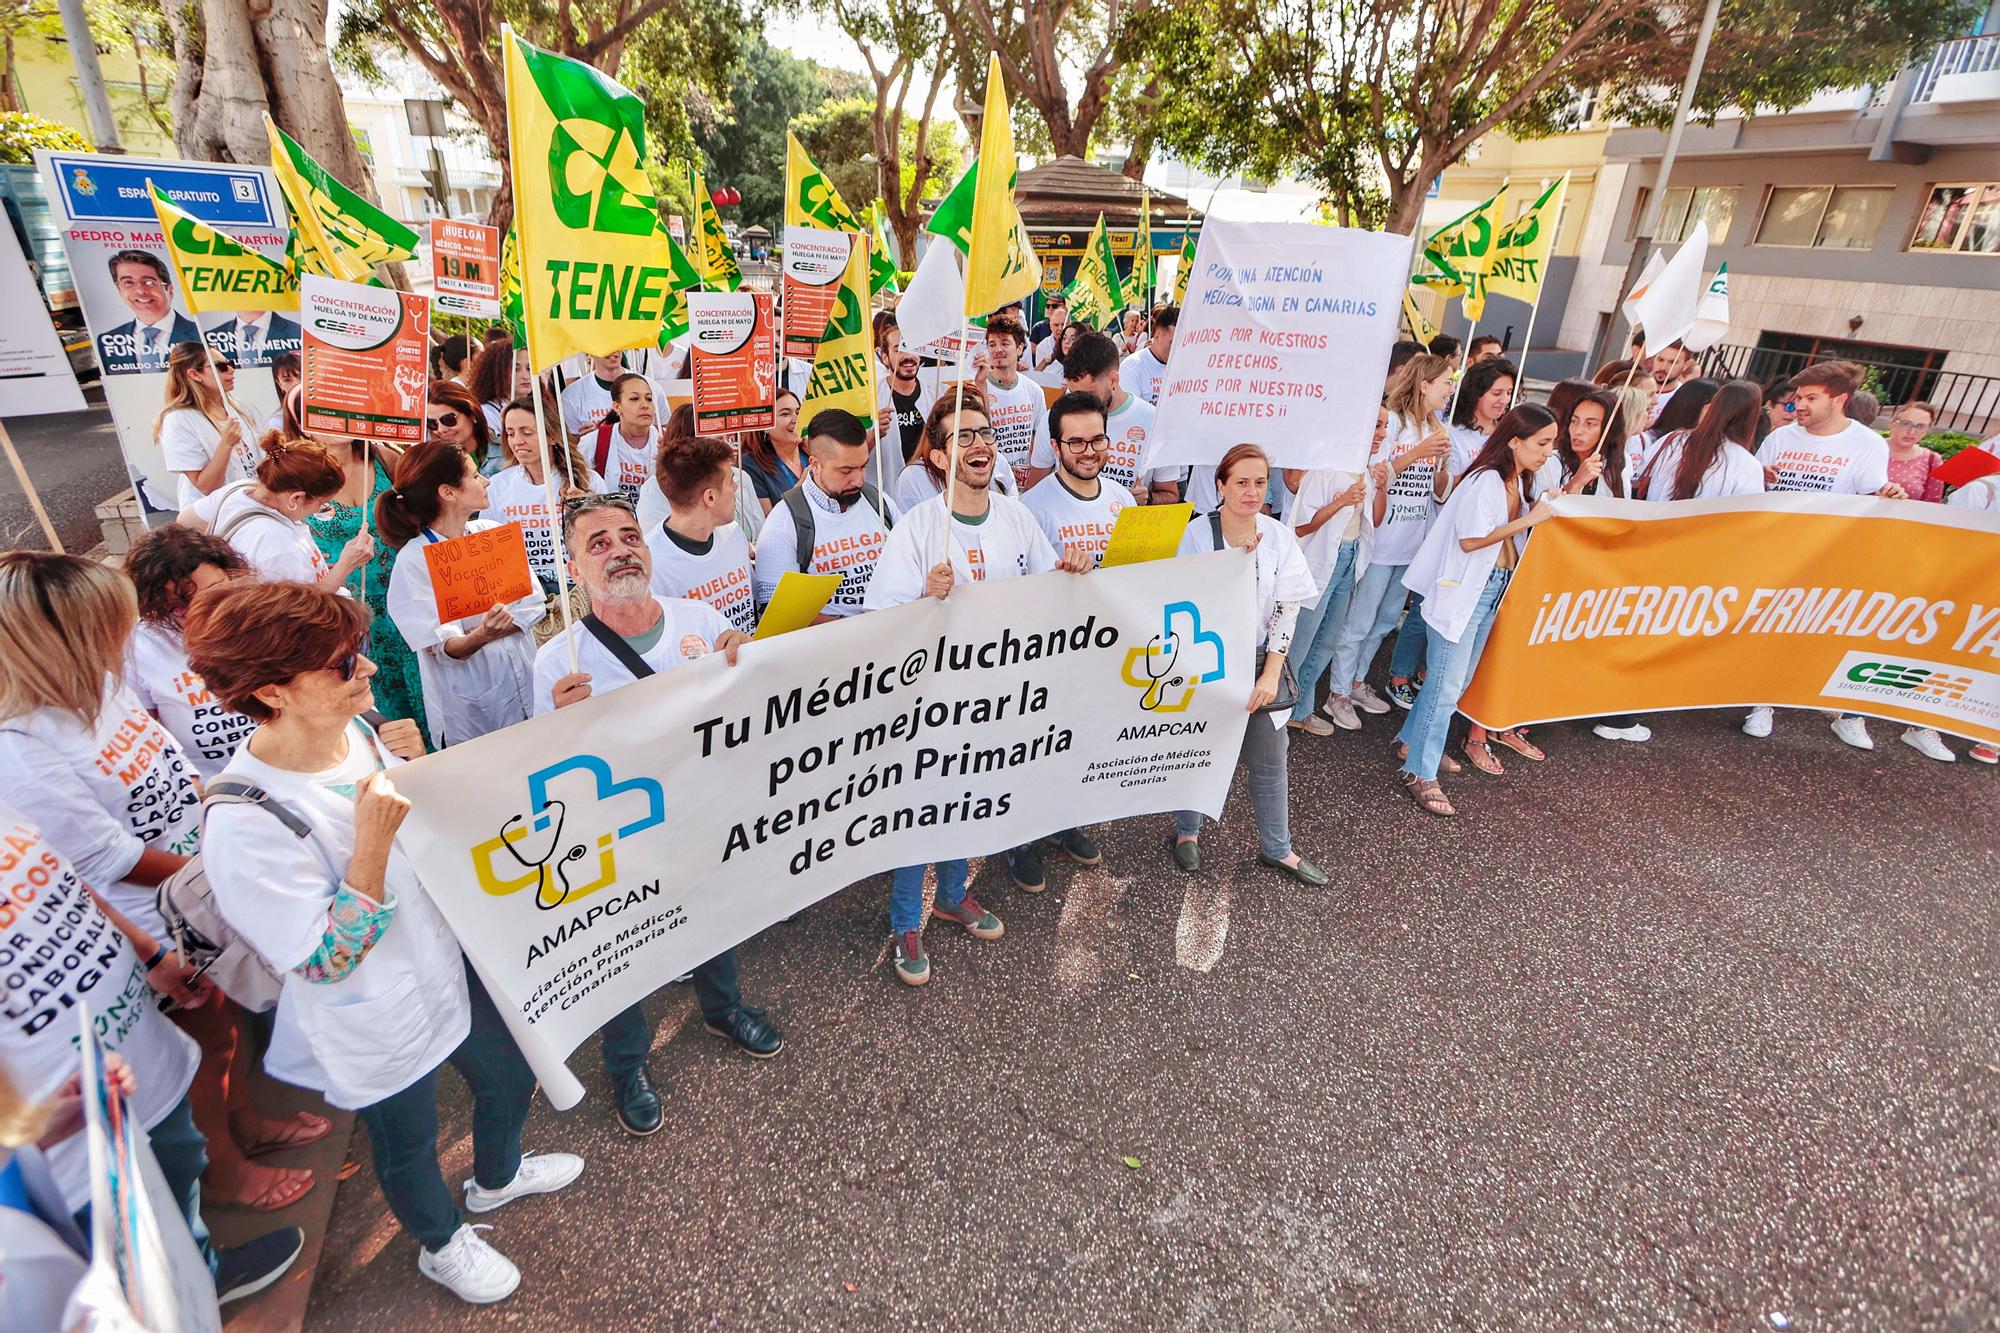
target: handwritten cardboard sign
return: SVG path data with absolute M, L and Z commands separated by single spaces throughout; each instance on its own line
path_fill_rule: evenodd
M 1102 563 L 1104 567 L 1140 563 L 1175 556 L 1191 519 L 1192 505 L 1187 503 L 1169 505 L 1131 505 L 1119 511 Z
M 425 544 L 424 554 L 432 579 L 441 624 L 481 617 L 496 604 L 513 602 L 527 596 L 537 588 L 530 571 L 521 523 L 510 522 L 459 537 Z

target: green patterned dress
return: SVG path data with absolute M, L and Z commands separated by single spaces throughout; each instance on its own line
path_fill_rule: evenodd
M 352 594 L 362 598 L 374 613 L 368 654 L 378 669 L 372 683 L 377 708 L 387 719 L 411 718 L 428 734 L 417 660 L 388 613 L 386 604 L 389 581 L 398 552 L 383 541 L 373 522 L 373 500 L 393 484 L 380 460 L 374 463 L 375 483 L 365 506 L 349 506 L 333 501 L 324 513 L 306 519 L 316 544 L 330 564 L 337 560 L 346 543 L 366 524 L 376 540 L 376 552 L 369 562 L 350 575 L 345 585 Z

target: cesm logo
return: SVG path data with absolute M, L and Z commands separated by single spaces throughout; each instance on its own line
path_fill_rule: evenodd
M 469 849 L 479 887 L 492 896 L 507 896 L 533 887 L 538 908 L 551 911 L 616 883 L 616 842 L 664 822 L 664 791 L 657 781 L 643 777 L 618 782 L 606 761 L 596 755 L 577 755 L 532 773 L 528 779 L 528 814 L 508 816 L 496 836 Z M 572 774 L 580 775 L 561 785 L 564 790 L 582 785 L 589 800 L 587 829 L 608 828 L 614 819 L 625 819 L 614 830 L 597 833 L 566 831 L 571 817 L 570 803 L 551 794 L 560 779 Z M 584 883 L 574 882 L 591 873 L 589 866 L 572 875 L 570 867 L 595 851 L 595 877 Z
M 1848 652 L 1833 669 L 1820 694 L 1825 697 L 1876 702 L 1931 715 L 1944 723 L 1966 723 L 1988 726 L 2000 725 L 2000 674 L 1966 666 L 1887 655 L 1878 652 Z
M 1969 676 L 1949 674 L 1928 667 L 1886 662 L 1866 661 L 1856 664 L 1846 672 L 1846 679 L 1853 682 L 1874 685 L 1952 700 L 1963 700 L 1973 682 Z
M 1138 705 L 1143 711 L 1163 713 L 1184 712 L 1190 707 L 1198 684 L 1222 680 L 1226 670 L 1221 636 L 1202 627 L 1199 609 L 1193 602 L 1181 601 L 1164 605 L 1162 615 L 1163 631 L 1129 650 L 1121 669 L 1121 680 L 1141 692 Z

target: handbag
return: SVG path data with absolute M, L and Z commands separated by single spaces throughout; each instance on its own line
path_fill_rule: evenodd
M 1266 714 L 1292 711 L 1299 701 L 1300 691 L 1298 679 L 1288 656 L 1284 658 L 1276 695 L 1272 701 L 1255 711 Z M 1210 513 L 1209 518 L 1214 547 L 1219 551 L 1227 547 L 1222 535 L 1221 516 L 1218 511 Z M 1261 679 L 1269 656 L 1269 649 L 1259 649 L 1253 680 Z

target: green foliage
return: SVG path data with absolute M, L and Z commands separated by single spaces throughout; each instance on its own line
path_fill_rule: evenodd
M 1926 436 L 1922 442 L 1923 446 L 1934 450 L 1943 458 L 1947 460 L 1966 448 L 1975 447 L 1980 443 L 1979 437 L 1967 433 L 1952 431 L 1936 431 Z
M 31 164 L 33 150 L 43 148 L 67 151 L 88 152 L 92 146 L 85 136 L 66 125 L 24 112 L 0 112 L 0 161 L 9 164 Z
M 743 226 L 762 224 L 776 236 L 782 223 L 787 126 L 837 97 L 846 97 L 860 90 L 861 78 L 849 72 L 826 68 L 770 46 L 761 34 L 751 34 L 730 74 L 726 106 L 713 108 L 709 122 L 695 126 L 695 135 L 707 160 L 707 181 L 712 189 L 731 185 L 743 194 L 743 203 L 731 216 Z
M 825 103 L 812 112 L 795 120 L 792 128 L 811 157 L 857 213 L 867 209 L 878 193 L 877 164 L 862 159 L 874 153 L 873 123 L 874 99 L 869 96 L 855 96 Z M 921 197 L 938 198 L 956 181 L 963 168 L 963 156 L 952 122 L 939 120 L 930 126 L 929 151 L 935 165 Z M 913 179 L 917 144 L 917 126 L 914 117 L 906 117 L 901 127 L 899 191 L 907 191 Z

